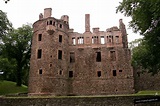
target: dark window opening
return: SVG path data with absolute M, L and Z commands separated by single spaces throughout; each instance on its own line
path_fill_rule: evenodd
M 59 42 L 62 42 L 62 35 L 59 35 Z
M 110 51 L 110 57 L 112 61 L 115 61 L 116 60 L 116 56 L 115 51 Z
M 100 77 L 101 77 L 101 71 L 97 71 L 97 76 Z
M 58 50 L 58 59 L 61 59 L 62 61 L 62 50 Z
M 50 67 L 52 67 L 52 64 L 50 64 Z
M 37 58 L 40 59 L 42 56 L 42 49 L 39 49 L 37 54 Z
M 74 52 L 71 52 L 70 55 L 70 63 L 74 63 L 75 61 L 75 56 Z
M 38 37 L 38 41 L 41 41 L 42 39 L 42 34 L 39 34 Z
M 53 22 L 53 26 L 55 26 L 55 22 Z
M 59 27 L 62 28 L 62 24 L 61 23 Z
M 47 25 L 49 25 L 48 22 L 47 20 Z
M 39 69 L 39 74 L 42 74 L 42 69 Z
M 62 70 L 60 70 L 59 73 L 59 75 L 62 75 Z
M 119 72 L 122 72 L 122 70 L 119 70 Z
M 52 22 L 51 19 L 49 25 L 52 25 Z
M 72 78 L 73 76 L 73 71 L 69 71 L 69 78 Z
M 101 62 L 101 52 L 96 52 L 96 62 Z
M 116 76 L 117 75 L 116 70 L 113 70 L 113 76 Z

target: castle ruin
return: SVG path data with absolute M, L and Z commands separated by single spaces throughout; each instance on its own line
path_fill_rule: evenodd
M 98 95 L 119 94 L 134 93 L 134 83 L 133 70 L 131 64 L 131 55 L 128 45 L 126 29 L 122 19 L 119 20 L 119 27 L 112 27 L 105 30 L 107 31 L 100 31 L 99 28 L 93 28 L 93 31 L 91 33 L 90 26 L 90 15 L 88 14 L 85 15 L 85 31 L 83 34 L 75 32 L 69 28 L 69 18 L 67 15 L 63 15 L 60 20 L 50 16 L 53 13 L 51 8 L 44 9 L 44 14 L 39 14 L 39 20 L 34 23 L 33 26 L 34 33 L 32 39 L 32 44 L 30 64 L 29 83 L 29 95 L 44 95 L 42 94 L 51 95 Z

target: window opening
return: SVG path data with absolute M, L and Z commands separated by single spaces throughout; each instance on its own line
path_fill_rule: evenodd
M 75 53 L 74 52 L 70 52 L 70 63 L 74 63 L 75 61 Z
M 96 52 L 96 62 L 101 62 L 101 52 Z
M 62 50 L 58 50 L 58 59 L 62 60 Z
M 62 28 L 62 24 L 60 24 L 60 28 Z
M 76 41 L 75 37 L 73 38 L 72 39 L 72 44 L 75 45 L 76 45 Z
M 60 70 L 59 73 L 59 75 L 62 75 L 62 70 Z
M 39 69 L 39 74 L 42 74 L 42 69 Z
M 73 71 L 69 71 L 69 78 L 72 78 L 73 76 Z
M 122 70 L 119 70 L 119 72 L 122 72 Z
M 115 51 L 110 51 L 110 57 L 112 61 L 115 61 L 116 60 L 116 56 Z
M 115 38 L 116 43 L 119 43 L 119 36 L 116 36 L 116 40 Z
M 113 70 L 113 76 L 116 76 L 117 75 L 116 70 Z
M 83 44 L 84 42 L 84 37 L 78 37 L 78 44 Z
M 101 77 L 101 71 L 97 71 L 97 76 L 100 77 Z
M 51 19 L 49 25 L 52 25 L 52 22 Z
M 42 49 L 39 49 L 37 54 L 37 58 L 40 59 L 42 56 Z
M 39 34 L 38 37 L 38 41 L 41 41 L 42 39 L 42 34 Z
M 62 35 L 59 35 L 59 42 L 62 42 Z
M 53 22 L 53 26 L 55 26 L 55 22 Z
M 104 36 L 101 36 L 101 44 L 105 44 L 105 41 Z
M 98 36 L 93 36 L 92 39 L 92 44 L 97 44 L 98 42 Z

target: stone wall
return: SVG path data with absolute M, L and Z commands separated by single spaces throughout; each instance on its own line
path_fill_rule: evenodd
M 40 98 L 7 98 L 0 98 L 0 105 L 3 106 L 160 106 L 160 102 L 154 102 L 142 103 L 134 104 L 134 100 L 136 99 L 149 98 L 153 98 L 153 96 L 124 96 L 116 97 L 112 96 L 114 97 L 64 97 L 44 98 L 40 97 Z

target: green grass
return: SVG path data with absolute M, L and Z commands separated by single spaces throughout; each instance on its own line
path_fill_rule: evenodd
M 28 90 L 27 86 L 22 85 L 21 87 L 16 86 L 16 83 L 15 82 L 7 81 L 0 81 L 0 95 L 4 95 L 13 94 L 22 93 L 26 93 Z

